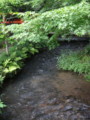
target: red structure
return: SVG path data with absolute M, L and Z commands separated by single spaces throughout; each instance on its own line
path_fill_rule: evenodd
M 5 22 L 0 22 L 1 25 L 1 23 L 10 24 L 22 24 L 23 22 L 23 20 L 19 18 L 16 18 L 12 20 L 5 20 Z

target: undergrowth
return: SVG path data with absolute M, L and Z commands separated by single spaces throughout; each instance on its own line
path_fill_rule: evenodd
M 84 48 L 85 49 L 77 52 L 70 52 L 67 54 L 62 54 L 58 59 L 58 64 L 57 62 L 58 69 L 69 70 L 67 71 L 72 71 L 76 72 L 80 74 L 84 74 L 85 78 L 90 81 L 90 45 L 89 45 Z
M 0 113 L 2 113 L 2 109 L 7 106 L 0 100 Z

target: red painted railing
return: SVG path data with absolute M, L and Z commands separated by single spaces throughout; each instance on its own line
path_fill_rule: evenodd
M 10 24 L 22 24 L 23 23 L 22 19 L 17 19 L 10 21 L 0 22 L 1 25 L 1 23 Z

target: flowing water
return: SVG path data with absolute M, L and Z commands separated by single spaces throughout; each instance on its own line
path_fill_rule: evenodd
M 61 54 L 61 51 L 65 52 L 71 50 L 73 51 L 82 49 L 85 45 L 86 43 L 82 42 L 82 43 L 77 42 L 75 43 L 64 43 L 59 47 L 54 50 L 49 51 L 47 50 L 42 52 L 27 60 L 25 67 L 22 70 L 14 79 L 13 77 L 13 81 L 6 85 L 3 91 L 2 90 L 2 95 L 1 97 L 3 101 L 7 104 L 7 108 L 5 108 L 1 118 L 0 120 L 90 120 L 90 83 L 85 81 L 84 77 L 75 73 L 71 72 L 63 71 L 58 70 L 56 66 L 57 61 L 57 57 Z

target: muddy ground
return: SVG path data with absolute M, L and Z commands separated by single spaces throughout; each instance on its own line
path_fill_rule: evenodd
M 22 70 L 16 77 L 12 79 L 12 81 L 7 84 L 2 92 L 2 96 L 1 97 L 4 102 L 7 106 L 8 107 L 4 109 L 4 111 L 0 120 L 90 120 L 90 83 L 86 81 L 85 80 L 83 76 L 72 72 L 63 71 L 57 69 L 57 59 L 59 55 L 61 55 L 62 52 L 67 53 L 67 51 L 75 51 L 80 50 L 88 43 L 86 42 L 73 42 L 69 43 L 62 43 L 60 47 L 58 47 L 55 49 L 50 51 L 46 50 L 36 55 L 31 58 L 29 58 L 25 64 L 25 66 Z

